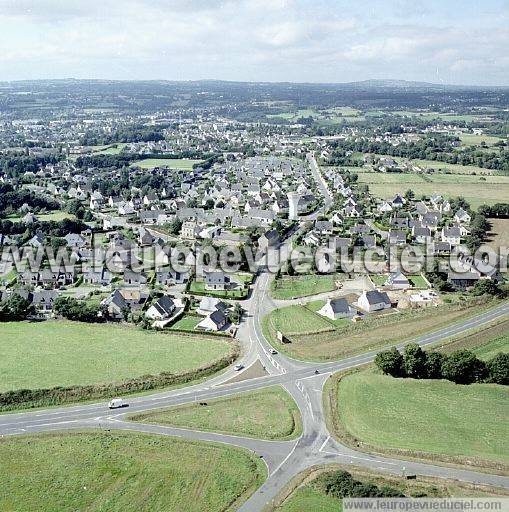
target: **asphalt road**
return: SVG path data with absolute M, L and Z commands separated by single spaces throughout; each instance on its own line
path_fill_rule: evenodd
M 238 510 L 253 512 L 262 510 L 296 474 L 316 464 L 333 463 L 351 464 L 397 475 L 413 474 L 460 480 L 473 483 L 509 488 L 509 478 L 507 477 L 443 466 L 377 456 L 353 450 L 332 439 L 325 425 L 322 403 L 322 391 L 324 383 L 331 374 L 371 362 L 378 351 L 368 352 L 336 362 L 320 363 L 307 363 L 291 359 L 281 354 L 270 355 L 270 346 L 261 333 L 260 319 L 275 306 L 269 296 L 271 275 L 263 270 L 255 281 L 252 295 L 243 305 L 247 312 L 245 320 L 241 323 L 237 336 L 243 347 L 242 363 L 247 367 L 259 359 L 269 372 L 267 376 L 231 383 L 227 383 L 236 373 L 231 367 L 222 374 L 194 386 L 130 398 L 128 408 L 110 411 L 106 402 L 0 415 L 0 436 L 22 435 L 46 431 L 93 428 L 126 430 L 181 437 L 189 439 L 224 443 L 248 449 L 262 457 L 267 465 L 269 476 L 263 484 Z M 234 394 L 274 385 L 281 384 L 296 401 L 302 415 L 303 433 L 296 441 L 268 441 L 221 434 L 130 422 L 124 417 L 128 414 L 228 396 Z M 423 347 L 483 325 L 509 313 L 509 302 L 469 319 L 425 335 L 413 340 Z

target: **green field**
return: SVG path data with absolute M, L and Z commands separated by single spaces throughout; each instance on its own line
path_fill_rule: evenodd
M 129 419 L 147 423 L 160 424 L 205 431 L 210 431 L 266 439 L 288 439 L 293 438 L 300 434 L 302 429 L 299 410 L 290 395 L 280 386 L 271 387 L 219 399 L 209 400 L 205 406 L 194 403 L 167 409 L 135 415 Z
M 388 376 L 378 375 L 370 371 L 351 373 L 340 380 L 338 390 L 338 407 L 340 424 L 350 435 L 376 449 L 406 450 L 415 454 L 423 453 L 462 458 L 470 458 L 497 463 L 509 463 L 509 454 L 506 450 L 509 419 L 509 389 L 503 386 L 488 384 L 475 384 L 467 386 L 460 386 L 447 381 L 435 380 L 396 379 Z
M 285 300 L 303 297 L 332 291 L 336 289 L 335 280 L 334 276 L 330 275 L 302 275 L 304 276 L 286 277 L 272 281 L 271 288 L 271 293 L 273 298 L 281 300 Z
M 202 443 L 161 436 L 132 433 L 87 432 L 66 434 L 60 433 L 5 438 L 0 441 L 0 510 L 22 512 L 86 511 L 131 512 L 153 511 L 178 512 L 185 510 L 190 512 L 235 510 L 266 478 L 266 468 L 260 459 L 244 450 L 211 443 Z
M 202 335 L 191 336 L 177 333 L 167 334 L 139 330 L 135 328 L 106 324 L 88 324 L 75 322 L 49 321 L 36 323 L 22 322 L 0 323 L 0 392 L 24 388 L 34 389 L 58 386 L 106 383 L 166 371 L 177 373 L 207 365 L 221 358 L 230 352 L 234 346 L 219 338 Z
M 332 330 L 331 324 L 323 317 L 310 310 L 303 306 L 297 305 L 292 305 L 272 311 L 266 318 L 270 326 L 271 331 L 279 331 L 287 335 L 308 333 L 326 330 Z
M 133 162 L 132 165 L 136 165 L 144 169 L 150 169 L 150 168 L 167 166 L 173 169 L 192 170 L 194 164 L 198 164 L 202 162 L 201 160 L 187 159 L 175 159 L 153 158 L 138 160 Z
M 469 146 L 479 146 L 483 142 L 485 142 L 487 146 L 491 146 L 500 141 L 505 139 L 497 137 L 486 135 L 484 134 L 482 135 L 466 134 L 467 133 L 459 135 L 462 145 Z

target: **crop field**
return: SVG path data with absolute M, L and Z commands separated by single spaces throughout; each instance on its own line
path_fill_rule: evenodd
M 509 463 L 509 454 L 506 449 L 509 414 L 508 402 L 509 394 L 507 387 L 493 384 L 476 384 L 461 386 L 447 381 L 433 380 L 396 379 L 388 376 L 378 375 L 370 371 L 354 372 L 342 378 L 338 388 L 338 407 L 340 423 L 350 435 L 376 449 L 394 449 L 407 450 L 412 453 L 424 453 L 471 459 L 505 464 Z
M 344 321 L 335 326 L 319 315 L 315 315 L 304 306 L 292 306 L 274 310 L 263 318 L 262 323 L 263 332 L 268 341 L 278 350 L 296 359 L 315 361 L 339 360 L 362 352 L 386 346 L 397 342 L 414 338 L 424 333 L 434 331 L 488 309 L 497 303 L 493 302 L 480 305 L 476 303 L 464 304 L 446 304 L 436 308 L 432 308 L 416 311 L 392 312 L 382 315 L 367 315 L 363 321 L 356 323 Z M 291 339 L 291 343 L 280 343 L 275 336 L 278 329 Z
M 296 437 L 302 430 L 299 410 L 290 395 L 280 386 L 271 387 L 219 399 L 209 400 L 206 406 L 191 404 L 131 416 L 131 420 L 140 422 L 167 425 L 203 431 L 211 431 L 264 439 L 288 439 Z
M 44 512 L 80 510 L 86 511 L 134 512 L 154 510 L 198 512 L 202 510 L 217 512 L 236 509 L 266 478 L 266 470 L 263 461 L 245 450 L 218 444 L 189 441 L 169 437 L 133 433 L 93 432 L 57 433 L 5 438 L 0 441 L 0 511 L 35 511 Z
M 293 299 L 332 291 L 336 289 L 335 280 L 334 276 L 330 275 L 304 275 L 306 276 L 285 277 L 273 281 L 271 287 L 271 293 L 273 298 L 281 300 Z
M 153 158 L 140 160 L 132 162 L 132 165 L 136 165 L 144 169 L 148 169 L 156 167 L 162 167 L 167 166 L 173 169 L 192 170 L 194 164 L 198 164 L 201 163 L 201 160 L 188 159 L 175 159 Z
M 14 322 L 0 323 L 0 392 L 25 388 L 33 389 L 60 386 L 93 384 L 114 382 L 147 374 L 156 374 L 164 371 L 178 373 L 206 366 L 230 353 L 233 346 L 222 339 L 201 334 L 193 335 L 174 333 L 160 333 L 144 331 L 134 328 L 105 324 L 88 324 L 66 321 L 48 321 L 44 322 Z
M 494 339 L 485 344 L 475 348 L 473 350 L 480 359 L 487 360 L 491 359 L 499 353 L 509 353 L 509 333 L 507 333 L 500 337 Z

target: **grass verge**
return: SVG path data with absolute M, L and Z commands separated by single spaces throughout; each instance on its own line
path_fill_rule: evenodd
M 302 431 L 302 423 L 298 408 L 289 394 L 280 385 L 223 398 L 209 400 L 205 406 L 194 403 L 176 407 L 129 416 L 129 420 L 154 424 L 160 424 L 205 431 L 210 431 L 256 438 L 275 440 L 292 439 L 298 437 Z

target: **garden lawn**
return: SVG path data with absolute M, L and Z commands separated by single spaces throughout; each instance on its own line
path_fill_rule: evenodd
M 197 316 L 193 315 L 185 315 L 179 319 L 172 325 L 170 329 L 175 330 L 179 329 L 184 330 L 194 331 L 197 325 L 202 321 L 204 317 Z
M 283 300 L 308 296 L 332 291 L 336 289 L 334 280 L 334 276 L 328 275 L 304 275 L 306 276 L 286 277 L 272 281 L 271 291 L 273 298 Z
M 376 448 L 399 449 L 458 457 L 475 458 L 486 461 L 509 463 L 509 453 L 506 448 L 509 422 L 509 388 L 492 384 L 476 384 L 464 386 L 441 380 L 427 380 L 397 379 L 364 371 L 347 375 L 340 381 L 338 389 L 338 407 L 341 425 L 355 438 Z
M 196 430 L 217 432 L 266 439 L 288 439 L 298 436 L 302 430 L 299 410 L 290 395 L 280 385 L 209 401 L 206 406 L 194 403 L 158 411 L 149 412 L 133 416 L 129 419 L 139 422 L 168 425 Z
M 200 511 L 219 512 L 236 509 L 266 478 L 266 470 L 262 461 L 247 451 L 223 445 L 190 441 L 162 436 L 132 433 L 92 432 L 82 433 L 57 433 L 5 438 L 0 441 L 0 510 L 49 512 L 86 510 L 90 512 L 140 512 L 158 510 L 167 512 Z
M 0 323 L 0 392 L 24 388 L 30 389 L 115 382 L 148 374 L 167 372 L 179 373 L 206 366 L 230 353 L 234 346 L 221 339 L 200 334 L 192 335 L 173 333 L 158 333 L 110 324 L 88 324 L 76 322 L 51 320 L 43 322 L 20 322 Z

